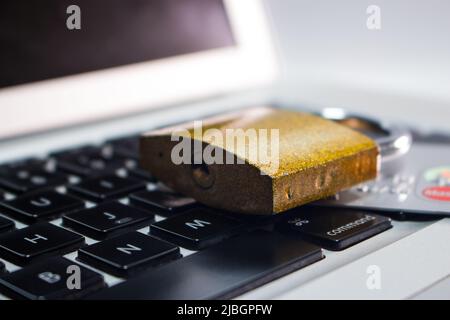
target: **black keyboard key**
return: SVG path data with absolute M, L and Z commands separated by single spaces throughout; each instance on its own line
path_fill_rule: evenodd
M 157 180 L 150 172 L 139 167 L 130 167 L 132 168 L 127 168 L 128 175 L 135 178 L 142 179 L 149 182 L 156 182 Z
M 21 167 L 13 170 L 8 170 L 0 174 L 0 186 L 15 193 L 23 193 L 32 191 L 37 189 L 54 187 L 66 184 L 69 178 L 65 175 L 57 172 L 52 172 L 42 168 L 29 167 Z
M 90 299 L 163 299 L 187 299 L 225 299 L 232 298 L 322 259 L 323 255 L 320 248 L 294 237 L 273 232 L 253 232 L 232 238 L 206 250 L 191 255 L 155 269 L 149 270 L 128 281 L 94 294 Z
M 138 232 L 132 232 L 82 248 L 78 252 L 78 259 L 83 262 L 108 273 L 121 277 L 127 277 L 135 274 L 151 266 L 155 266 L 181 257 L 178 247 L 171 244 L 143 234 Z
M 0 218 L 0 233 L 7 232 L 13 230 L 14 230 L 15 226 L 14 222 L 8 219 L 1 217 Z
M 120 155 L 134 159 L 138 159 L 139 157 L 139 136 L 137 135 L 135 136 L 121 138 L 108 141 L 107 144 L 112 146 L 115 153 Z
M 111 175 L 101 177 L 85 180 L 78 184 L 69 186 L 68 190 L 87 199 L 97 202 L 99 202 L 111 199 L 116 199 L 127 195 L 132 192 L 142 189 L 145 189 L 146 186 L 144 182 L 130 178 L 123 178 Z
M 298 210 L 295 214 L 282 217 L 278 225 L 282 228 L 287 228 L 307 240 L 316 243 L 324 248 L 331 250 L 342 250 L 388 229 L 392 227 L 390 218 L 362 211 L 357 211 L 333 208 L 303 208 Z
M 0 263 L 0 275 L 4 273 L 6 273 L 6 269 L 5 265 L 1 260 Z
M 0 235 L 0 257 L 13 263 L 19 265 L 25 265 L 48 256 L 55 255 L 62 255 L 75 250 L 84 244 L 84 239 L 82 236 L 53 225 L 49 223 L 42 223 L 4 234 Z
M 72 147 L 68 149 L 64 149 L 50 153 L 49 157 L 52 159 L 59 160 L 70 156 L 77 155 L 83 152 L 89 153 L 92 152 L 101 151 L 100 147 L 95 146 L 91 145 L 84 145 L 82 146 Z
M 178 245 L 189 249 L 196 250 L 204 248 L 207 246 L 215 244 L 235 234 L 243 229 L 244 223 L 231 217 L 217 214 L 208 209 L 202 208 L 198 208 L 182 214 L 171 217 L 153 224 L 150 227 L 151 234 Z
M 149 225 L 153 221 L 154 215 L 148 212 L 122 204 L 118 202 L 108 202 L 89 209 L 83 210 L 69 214 L 63 217 L 63 224 L 68 227 L 78 232 L 95 239 L 103 239 L 123 233 L 131 230 L 135 230 Z
M 68 195 L 63 194 L 53 191 L 44 191 L 42 192 L 34 193 L 29 195 L 25 195 L 6 202 L 0 203 L 0 212 L 4 213 L 13 217 L 26 223 L 33 223 L 39 220 L 54 218 L 64 213 L 68 213 L 84 207 L 84 203 L 83 201 Z
M 111 173 L 125 166 L 125 160 L 123 157 L 119 157 L 113 154 L 112 149 L 88 146 L 83 148 L 61 152 L 52 155 L 57 161 L 57 169 L 81 176 L 96 176 Z
M 24 159 L 12 162 L 7 163 L 0 165 L 0 174 L 6 173 L 12 171 L 16 171 L 20 169 L 39 168 L 46 168 L 49 161 L 35 158 L 27 158 L 29 159 Z
M 155 177 L 148 171 L 143 169 L 139 166 L 139 162 L 137 159 L 129 158 L 125 161 L 125 168 L 127 172 L 128 176 L 144 180 L 148 182 L 155 182 L 157 181 Z
M 15 299 L 50 300 L 77 299 L 105 287 L 105 283 L 103 278 L 100 274 L 62 257 L 54 257 L 17 271 L 0 278 L 0 292 Z M 69 278 L 79 271 L 79 283 Z
M 130 195 L 130 204 L 150 210 L 159 214 L 163 216 L 170 216 L 176 213 L 182 212 L 193 207 L 196 202 L 193 198 L 188 197 L 170 192 L 164 191 L 154 190 L 156 191 L 141 191 Z

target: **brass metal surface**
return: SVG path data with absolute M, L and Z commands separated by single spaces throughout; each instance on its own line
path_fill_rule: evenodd
M 247 139 L 242 146 L 232 148 L 228 145 L 226 137 L 222 140 L 199 134 L 195 130 L 192 122 L 143 134 L 141 138 L 141 166 L 152 173 L 158 179 L 177 191 L 190 196 L 207 205 L 234 212 L 257 214 L 269 214 L 282 212 L 297 206 L 331 195 L 365 181 L 375 178 L 378 170 L 379 154 L 378 146 L 372 139 L 345 126 L 311 114 L 265 107 L 260 107 L 210 118 L 203 121 L 203 132 L 212 128 L 216 129 L 216 133 L 225 133 L 227 129 L 256 129 L 278 130 L 278 144 L 276 148 L 270 143 L 270 139 L 263 140 L 258 135 L 257 140 L 258 144 L 250 144 Z M 173 149 L 179 142 L 170 138 L 173 132 L 189 140 L 193 144 L 200 144 L 203 151 L 208 145 L 224 152 L 225 158 L 230 157 L 234 159 L 234 164 L 174 163 L 171 157 Z M 258 152 L 263 143 L 269 155 L 278 154 L 278 162 L 265 163 L 251 156 Z M 193 146 L 191 159 L 195 158 Z

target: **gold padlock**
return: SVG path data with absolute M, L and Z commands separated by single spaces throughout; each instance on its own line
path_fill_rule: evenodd
M 141 166 L 170 188 L 187 195 L 206 205 L 233 212 L 256 214 L 268 214 L 279 213 L 312 201 L 333 195 L 339 191 L 376 177 L 379 165 L 379 150 L 376 142 L 368 137 L 345 126 L 311 114 L 265 107 L 260 107 L 208 118 L 201 122 L 187 123 L 142 134 L 140 142 Z

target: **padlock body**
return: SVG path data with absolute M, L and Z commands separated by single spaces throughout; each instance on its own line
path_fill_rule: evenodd
M 372 139 L 345 126 L 308 113 L 263 107 L 212 117 L 203 121 L 201 130 L 192 122 L 143 134 L 141 138 L 141 166 L 173 189 L 190 196 L 209 206 L 234 212 L 256 214 L 268 214 L 279 213 L 306 203 L 326 197 L 365 181 L 375 178 L 378 170 L 379 156 L 378 146 Z M 189 154 L 183 154 L 184 162 L 174 158 L 174 150 L 179 151 L 181 141 L 192 147 L 186 149 Z M 202 156 L 213 154 L 212 160 Z M 228 132 L 238 132 L 234 136 Z M 239 131 L 244 137 L 239 136 Z

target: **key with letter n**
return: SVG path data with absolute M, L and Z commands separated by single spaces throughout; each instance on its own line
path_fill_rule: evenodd
M 126 247 L 118 247 L 117 250 L 127 254 L 132 254 L 132 251 L 142 251 L 142 249 L 133 245 L 129 244 L 127 244 Z
M 86 247 L 79 250 L 78 255 L 79 260 L 94 267 L 114 275 L 121 277 L 125 277 L 133 275 L 152 266 L 158 265 L 178 258 L 180 257 L 179 248 L 173 245 L 150 236 L 137 232 L 132 232 L 109 239 Z

